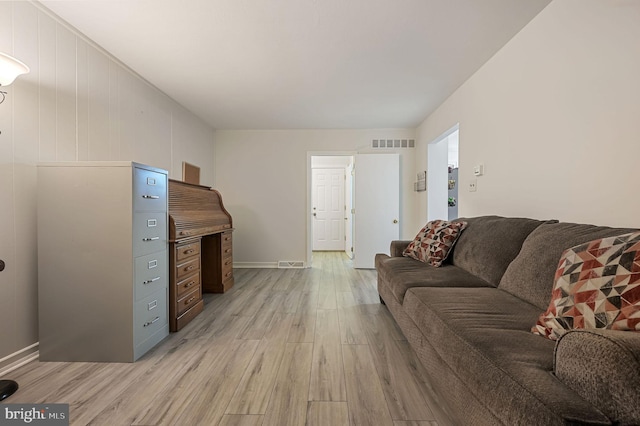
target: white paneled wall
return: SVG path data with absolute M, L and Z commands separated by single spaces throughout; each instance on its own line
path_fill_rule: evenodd
M 3 89 L 9 93 L 0 109 L 0 258 L 6 262 L 6 269 L 0 273 L 0 360 L 38 342 L 37 317 L 36 164 L 41 161 L 131 160 L 167 169 L 171 178 L 180 178 L 182 160 L 201 166 L 202 184 L 213 185 L 213 129 L 161 92 L 146 82 L 38 4 L 21 1 L 0 1 L 0 51 L 15 56 L 32 68 L 29 74 L 19 77 L 14 84 Z M 61 241 L 61 250 L 70 242 Z

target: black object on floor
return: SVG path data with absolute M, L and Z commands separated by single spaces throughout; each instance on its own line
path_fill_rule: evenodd
M 4 400 L 10 396 L 18 390 L 18 383 L 12 380 L 0 380 L 0 401 Z

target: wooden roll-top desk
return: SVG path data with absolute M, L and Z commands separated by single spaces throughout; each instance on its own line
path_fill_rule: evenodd
M 232 234 L 233 230 L 231 216 L 224 207 L 220 193 L 208 187 L 169 179 L 169 254 L 170 266 L 169 321 L 170 331 L 178 331 L 188 323 L 203 310 L 204 305 L 202 297 L 203 292 L 223 293 L 233 286 Z

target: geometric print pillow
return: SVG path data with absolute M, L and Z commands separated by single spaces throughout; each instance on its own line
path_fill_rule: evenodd
M 607 329 L 640 331 L 640 231 L 627 234 L 591 241 L 566 250 L 562 255 L 555 276 L 555 282 L 549 307 L 539 318 L 531 332 L 556 340 L 569 329 Z
M 435 220 L 427 223 L 419 232 L 414 239 L 403 252 L 403 256 L 412 258 L 429 264 L 436 267 L 441 266 L 461 232 L 466 226 L 467 222 L 450 222 L 443 220 Z

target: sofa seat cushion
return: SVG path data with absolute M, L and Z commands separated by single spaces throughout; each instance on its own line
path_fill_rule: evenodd
M 540 314 L 540 309 L 501 290 L 492 287 L 478 288 L 445 288 L 424 287 L 409 289 L 405 296 L 403 310 L 422 332 L 433 348 L 451 369 L 438 374 L 456 374 L 488 409 L 505 424 L 527 424 L 532 417 L 544 425 L 573 423 L 600 424 L 611 424 L 607 417 L 565 385 L 552 374 L 554 342 L 530 333 L 530 327 Z
M 414 287 L 486 287 L 491 285 L 483 280 L 474 276 L 462 269 L 453 265 L 446 265 L 435 267 L 407 257 L 390 257 L 379 253 L 376 257 L 376 267 L 379 277 L 379 282 L 386 284 L 398 302 L 402 304 L 407 290 Z

